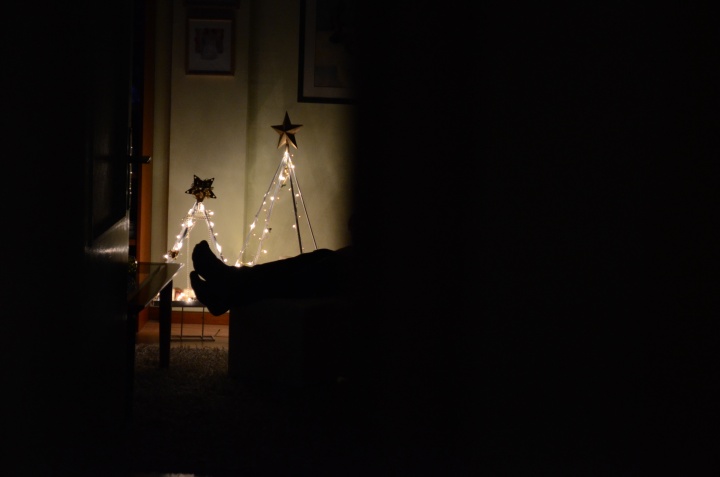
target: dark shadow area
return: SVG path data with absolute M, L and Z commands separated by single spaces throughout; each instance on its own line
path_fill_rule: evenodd
M 365 351 L 375 371 L 369 404 L 380 416 L 377 431 L 386 449 L 395 449 L 415 475 L 446 469 L 444 475 L 535 475 L 539 470 L 576 475 L 646 474 L 654 471 L 699 472 L 712 463 L 711 447 L 718 445 L 718 414 L 712 403 L 718 396 L 718 322 L 712 318 L 716 305 L 717 235 L 711 232 L 718 147 L 713 127 L 712 48 L 717 43 L 705 16 L 697 11 L 659 7 L 543 5 L 522 10 L 479 6 L 477 12 L 390 8 L 365 20 L 374 27 L 368 31 L 359 126 L 358 203 L 369 218 L 371 259 L 361 280 L 368 300 L 362 315 Z

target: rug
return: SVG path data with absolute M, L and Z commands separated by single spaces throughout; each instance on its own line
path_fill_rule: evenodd
M 285 387 L 269 383 L 246 383 L 230 377 L 227 372 L 228 354 L 227 349 L 178 347 L 171 349 L 169 368 L 159 368 L 159 349 L 157 345 L 138 344 L 136 348 L 133 415 L 129 427 L 125 453 L 128 473 L 181 473 L 210 476 L 350 475 L 367 463 L 373 444 L 364 442 L 356 411 L 342 386 Z

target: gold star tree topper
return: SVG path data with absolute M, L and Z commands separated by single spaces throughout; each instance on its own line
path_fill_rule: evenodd
M 212 184 L 215 178 L 204 180 L 200 179 L 198 176 L 194 175 L 194 181 L 192 187 L 185 192 L 185 193 L 194 195 L 198 202 L 202 202 L 206 198 L 217 198 L 213 192 Z
M 288 113 L 286 111 L 283 123 L 282 125 L 275 125 L 271 127 L 280 135 L 278 145 L 278 149 L 284 145 L 287 150 L 291 144 L 297 149 L 298 148 L 295 135 L 302 125 L 296 125 L 291 123 Z

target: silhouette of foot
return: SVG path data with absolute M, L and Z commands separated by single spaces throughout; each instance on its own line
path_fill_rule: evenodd
M 213 315 L 218 316 L 228 312 L 231 305 L 228 291 L 221 283 L 215 282 L 211 283 L 201 278 L 197 271 L 192 271 L 190 274 L 191 285 L 195 293 L 196 297 Z
M 204 240 L 195 245 L 192 253 L 192 257 L 194 269 L 198 272 L 200 276 L 206 280 L 226 280 L 230 279 L 232 267 L 226 264 L 213 253 L 207 241 Z

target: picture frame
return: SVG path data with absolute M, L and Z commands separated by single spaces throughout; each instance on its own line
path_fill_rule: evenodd
M 188 14 L 186 36 L 186 75 L 234 75 L 235 71 L 234 51 L 235 47 L 234 34 L 234 19 L 229 13 L 224 15 L 213 15 L 194 12 Z
M 354 17 L 346 2 L 326 2 L 315 0 L 301 0 L 298 89 L 298 102 L 351 104 L 355 102 L 357 93 L 355 60 L 354 56 L 355 26 Z

